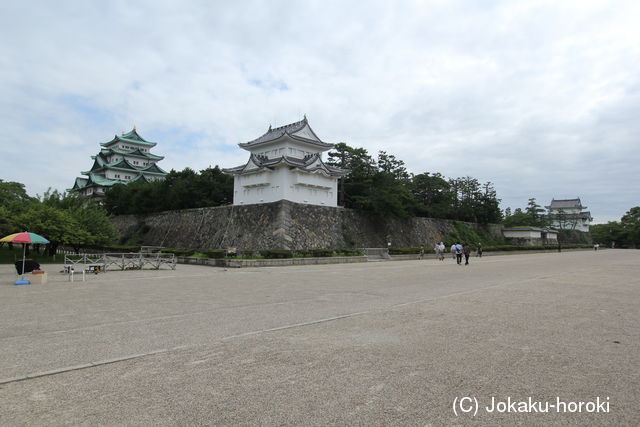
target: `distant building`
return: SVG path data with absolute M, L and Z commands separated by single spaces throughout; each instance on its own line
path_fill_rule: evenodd
M 558 243 L 558 232 L 554 230 L 534 227 L 513 227 L 509 228 L 503 228 L 502 231 L 503 235 L 508 243 L 523 246 L 550 245 L 554 245 Z
M 566 199 L 560 200 L 552 199 L 550 205 L 545 207 L 548 211 L 549 220 L 552 226 L 558 229 L 578 230 L 588 233 L 590 224 L 593 219 L 588 211 L 584 211 L 587 206 L 582 206 L 580 198 L 574 199 Z
M 238 145 L 251 153 L 246 164 L 234 168 L 222 169 L 226 173 L 234 175 L 234 205 L 258 204 L 286 200 L 298 203 L 329 206 L 337 206 L 337 187 L 338 179 L 347 174 L 347 170 L 327 165 L 322 161 L 322 153 L 335 145 L 321 141 L 311 128 L 305 115 L 304 120 L 276 128 L 269 128 L 265 134 L 254 140 Z
M 111 141 L 99 144 L 103 147 L 97 155 L 91 157 L 94 161 L 90 170 L 81 172 L 86 177 L 77 177 L 73 186 L 68 192 L 77 192 L 85 196 L 96 197 L 103 197 L 106 189 L 116 184 L 143 181 L 149 182 L 164 179 L 167 173 L 155 164 L 164 158 L 150 153 L 150 149 L 156 146 L 155 142 L 146 141 L 139 135 L 134 126 L 133 130 L 120 136 L 116 135 Z

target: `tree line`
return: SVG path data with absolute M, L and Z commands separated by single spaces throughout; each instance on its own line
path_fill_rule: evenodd
M 339 183 L 339 205 L 358 210 L 368 211 L 383 217 L 405 217 L 416 216 L 442 218 L 481 223 L 499 222 L 501 218 L 498 199 L 492 183 L 481 184 L 477 179 L 470 177 L 448 179 L 439 173 L 423 173 L 415 175 L 408 172 L 403 161 L 381 150 L 375 159 L 363 148 L 353 148 L 344 143 L 339 143 L 329 152 L 327 164 L 348 169 L 352 172 Z M 106 192 L 105 207 L 110 214 L 143 214 L 162 211 L 231 204 L 233 200 L 233 177 L 225 174 L 216 166 L 198 172 L 188 168 L 178 172 L 172 170 L 164 180 L 150 183 L 140 182 L 114 186 Z
M 414 174 L 408 172 L 403 161 L 384 151 L 379 151 L 376 159 L 363 148 L 353 148 L 344 143 L 339 143 L 329 152 L 327 164 L 351 170 L 350 174 L 340 181 L 339 196 L 339 204 L 349 208 L 372 212 L 383 217 L 408 217 L 413 216 L 439 218 L 482 223 L 496 223 L 503 219 L 494 185 L 490 182 L 481 184 L 477 179 L 471 177 L 447 178 L 438 172 Z
M 219 167 L 215 166 L 196 172 L 190 168 L 186 168 L 181 171 L 171 170 L 164 180 L 149 182 L 140 181 L 127 184 L 118 184 L 107 190 L 104 205 L 107 212 L 114 215 L 129 214 L 144 214 L 163 211 L 224 205 L 232 203 L 233 199 L 233 177 L 223 173 Z
M 627 211 L 620 221 L 612 221 L 605 224 L 599 224 L 591 226 L 590 231 L 594 242 L 610 247 L 629 248 L 640 248 L 640 206 L 636 206 Z
M 537 203 L 535 198 L 529 198 L 528 203 L 525 209 L 517 208 L 512 212 L 510 207 L 505 208 L 504 219 L 502 223 L 506 227 L 530 226 L 539 227 L 547 227 L 551 225 L 551 218 L 545 213 L 546 211 Z M 576 224 L 575 222 L 572 227 L 575 228 Z
M 49 190 L 41 197 L 32 197 L 28 195 L 23 184 L 16 182 L 5 182 L 0 179 L 0 232 L 2 236 L 24 231 L 34 232 L 43 236 L 51 242 L 47 247 L 49 254 L 53 256 L 60 245 L 69 245 L 77 249 L 86 245 L 104 245 L 112 243 L 117 237 L 117 233 L 104 208 L 94 200 L 73 194 L 60 193 L 56 190 Z

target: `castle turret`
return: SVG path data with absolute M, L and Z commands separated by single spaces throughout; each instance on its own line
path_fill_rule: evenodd
M 234 205 L 266 203 L 282 200 L 316 205 L 337 206 L 337 183 L 339 178 L 345 175 L 350 171 L 326 165 L 322 159 L 322 152 L 332 149 L 334 145 L 321 140 L 311 128 L 305 115 L 304 120 L 275 128 L 269 127 L 266 133 L 254 140 L 238 145 L 251 153 L 247 163 L 234 168 L 222 169 L 226 173 L 234 175 Z
M 139 135 L 134 126 L 133 130 L 120 136 L 116 135 L 112 140 L 99 144 L 103 147 L 97 155 L 91 156 L 94 161 L 91 169 L 81 172 L 86 177 L 78 177 L 70 190 L 86 196 L 103 197 L 106 189 L 116 184 L 143 181 L 150 182 L 164 178 L 167 173 L 155 164 L 164 158 L 150 153 L 150 149 L 156 146 L 155 142 L 146 141 Z

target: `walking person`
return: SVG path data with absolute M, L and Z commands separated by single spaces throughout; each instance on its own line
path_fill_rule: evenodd
M 440 262 L 444 260 L 445 246 L 443 242 L 440 242 L 437 246 L 437 251 Z
M 478 243 L 477 250 L 477 255 L 478 257 L 482 257 L 483 252 L 482 245 L 481 243 Z
M 456 261 L 458 265 L 461 265 L 462 261 L 463 250 L 463 246 L 458 243 L 456 243 L 455 246 L 455 251 Z
M 456 260 L 456 243 L 455 243 L 453 244 L 452 244 L 450 249 L 452 256 L 453 259 Z
M 464 243 L 463 248 L 462 246 L 462 251 L 464 255 L 465 259 L 465 265 L 469 265 L 470 251 L 470 245 L 469 247 L 468 243 Z

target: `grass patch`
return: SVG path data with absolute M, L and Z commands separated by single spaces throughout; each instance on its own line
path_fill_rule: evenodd
M 13 248 L 9 248 L 7 244 L 3 244 L 0 248 L 0 264 L 13 264 L 17 261 L 21 261 L 23 256 L 23 251 L 22 244 L 14 244 Z M 26 259 L 31 259 L 41 264 L 62 263 L 64 260 L 64 255 L 60 254 L 53 256 L 49 256 L 44 253 L 44 248 L 42 249 L 43 253 L 36 253 L 32 248 L 28 248 L 27 251 Z
M 457 221 L 453 221 L 453 229 L 446 235 L 445 240 L 446 245 L 450 246 L 452 244 L 456 242 L 462 244 L 466 242 L 474 248 L 479 242 L 484 246 L 504 245 L 505 241 L 504 238 L 499 237 L 481 228 L 477 229 L 473 228 L 466 224 Z

